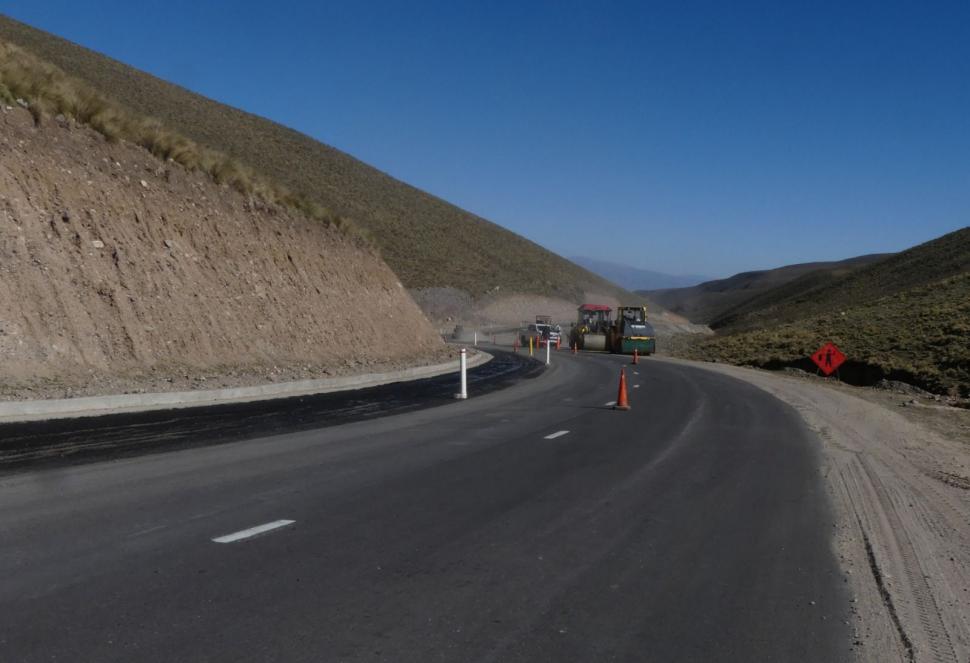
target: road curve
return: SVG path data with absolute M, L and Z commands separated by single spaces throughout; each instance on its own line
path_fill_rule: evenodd
M 612 411 L 619 368 L 628 358 L 560 353 L 543 376 L 465 402 L 321 429 L 103 462 L 27 471 L 0 477 L 0 661 L 836 661 L 849 659 L 848 596 L 830 545 L 833 521 L 818 471 L 818 442 L 792 409 L 752 386 L 702 369 L 648 360 L 627 369 L 632 411 Z

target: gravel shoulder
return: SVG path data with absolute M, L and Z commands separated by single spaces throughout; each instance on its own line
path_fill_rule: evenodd
M 823 463 L 822 468 L 837 517 L 834 542 L 853 600 L 855 651 L 859 661 L 970 661 L 970 412 L 923 399 L 735 366 L 664 358 L 656 360 L 694 365 L 742 379 L 792 405 L 822 440 Z

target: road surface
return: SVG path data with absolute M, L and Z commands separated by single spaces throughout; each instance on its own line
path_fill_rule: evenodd
M 632 368 L 628 358 L 558 352 L 548 372 L 505 389 L 439 407 L 318 429 L 72 466 L 27 468 L 0 477 L 0 661 L 837 661 L 849 658 L 848 594 L 831 548 L 832 516 L 818 471 L 818 442 L 792 409 L 759 390 L 725 375 L 649 359 Z M 620 365 L 627 365 L 632 410 L 611 410 Z

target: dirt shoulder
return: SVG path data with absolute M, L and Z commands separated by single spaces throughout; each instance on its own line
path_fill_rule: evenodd
M 970 412 L 936 404 L 932 399 L 882 392 L 748 368 L 664 358 L 659 360 L 688 364 L 734 376 L 759 387 L 793 406 L 822 440 L 822 472 L 833 502 L 836 552 L 853 595 L 855 650 L 860 661 L 970 661 Z

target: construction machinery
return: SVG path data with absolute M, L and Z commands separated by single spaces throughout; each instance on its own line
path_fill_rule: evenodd
M 621 354 L 633 354 L 635 349 L 639 355 L 649 355 L 655 352 L 655 334 L 653 328 L 646 320 L 647 310 L 645 306 L 621 306 L 616 309 L 616 320 L 612 318 L 613 310 L 609 306 L 597 304 L 584 304 L 578 308 L 578 320 L 570 335 L 570 343 L 583 350 L 606 351 Z
M 613 325 L 612 316 L 612 308 L 606 305 L 592 304 L 584 304 L 578 308 L 578 322 L 573 328 L 570 335 L 570 346 L 574 345 L 579 349 L 601 351 L 607 350 L 611 330 Z
M 611 352 L 622 354 L 633 354 L 635 349 L 640 356 L 653 354 L 656 350 L 656 344 L 655 333 L 652 327 L 647 321 L 647 306 L 623 306 L 617 308 L 617 318 L 611 328 L 610 343 Z

